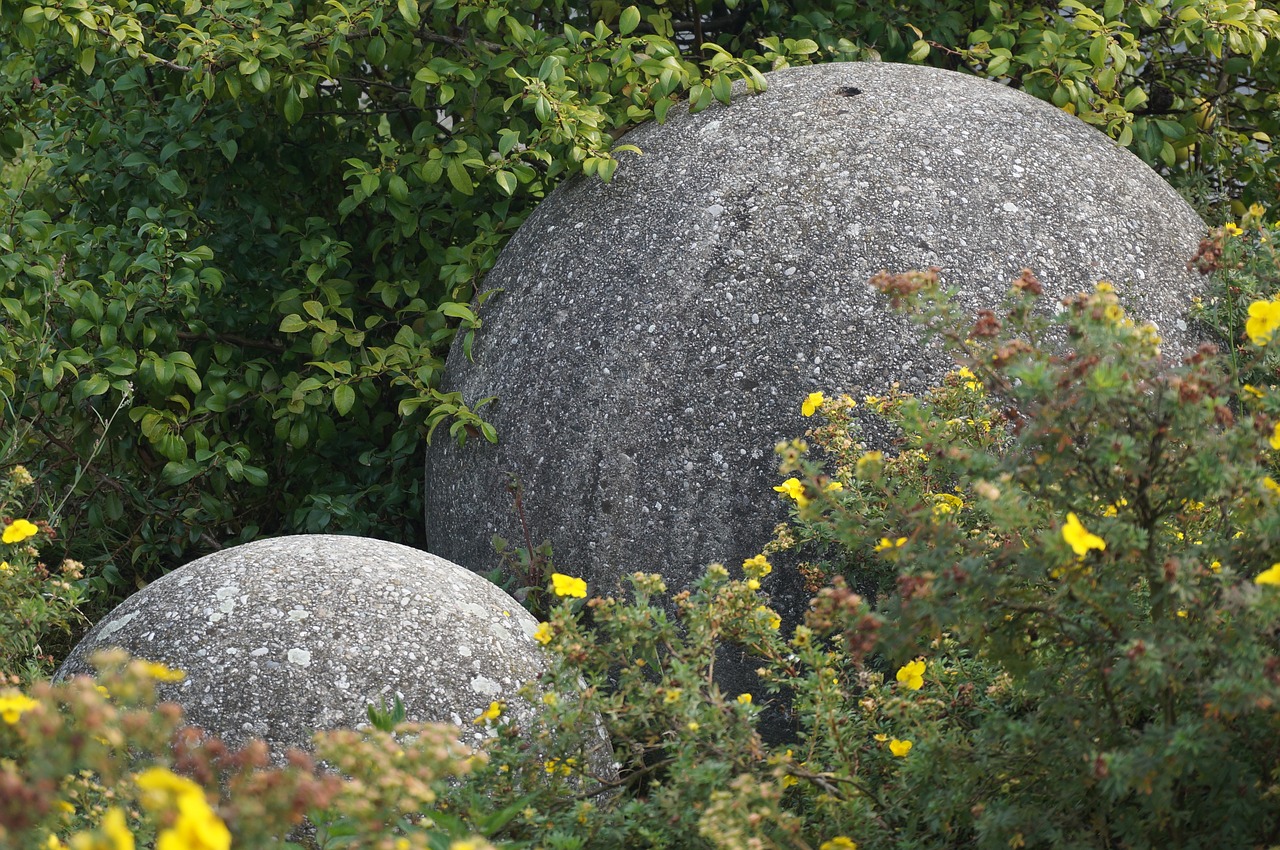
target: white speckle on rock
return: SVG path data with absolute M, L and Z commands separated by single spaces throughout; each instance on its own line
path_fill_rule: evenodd
M 1001 207 L 1003 211 L 1010 213 L 1015 213 L 1019 211 L 1019 207 L 1011 202 L 1005 202 Z
M 138 616 L 137 611 L 115 619 L 110 622 L 101 629 L 98 635 L 98 639 L 101 640 L 113 634 L 121 629 Z
M 309 667 L 311 660 L 311 653 L 305 649 L 299 648 L 290 648 L 287 653 L 287 658 L 288 662 L 301 667 Z
M 269 650 L 267 647 L 260 647 L 251 651 L 250 655 L 254 657 L 260 657 L 267 654 Z
M 289 611 L 286 616 L 291 621 L 298 622 L 307 618 L 310 616 L 309 612 L 303 609 L 296 608 Z
M 498 696 L 503 691 L 500 683 L 483 676 L 475 676 L 470 683 L 471 688 L 474 692 L 488 696 Z

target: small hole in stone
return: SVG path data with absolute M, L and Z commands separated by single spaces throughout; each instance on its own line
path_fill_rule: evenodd
M 839 89 L 839 94 L 848 97 L 852 97 L 861 94 L 861 89 L 851 86 L 846 86 Z

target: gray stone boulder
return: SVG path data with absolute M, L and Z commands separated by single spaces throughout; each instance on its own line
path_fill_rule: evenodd
M 478 572 L 498 566 L 490 536 L 524 539 L 507 487 L 513 474 L 523 487 L 523 506 L 532 539 L 552 541 L 557 568 L 590 579 L 593 592 L 611 592 L 634 570 L 657 571 L 678 591 L 714 560 L 735 567 L 762 547 L 789 505 L 772 487 L 780 482 L 773 446 L 805 432 L 800 403 L 810 391 L 875 393 L 895 382 L 912 391 L 925 389 L 953 367 L 866 285 L 874 273 L 938 266 L 969 310 L 996 306 L 1023 266 L 1043 280 L 1046 305 L 1110 279 L 1133 316 L 1158 323 L 1171 355 L 1195 348 L 1185 316 L 1199 277 L 1184 268 L 1206 230 L 1194 211 L 1146 165 L 1097 131 L 1049 104 L 995 83 L 930 67 L 852 62 L 783 70 L 768 75 L 769 90 L 695 115 L 673 109 L 666 125 L 646 124 L 624 138 L 644 153 L 626 156 L 612 184 L 578 178 L 561 185 L 518 230 L 484 284 L 499 293 L 484 305 L 471 361 L 455 346 L 443 382 L 470 403 L 497 396 L 482 412 L 498 429 L 498 445 L 470 439 L 462 448 L 442 434 L 426 450 L 428 549 Z M 807 600 L 794 571 L 780 568 L 765 582 L 786 619 L 793 623 Z
M 184 681 L 160 685 L 162 696 L 182 705 L 189 721 L 237 745 L 252 737 L 265 739 L 277 761 L 290 746 L 307 748 L 314 731 L 366 724 L 366 707 L 403 699 L 409 720 L 456 723 L 464 743 L 477 746 L 494 731 L 472 721 L 495 701 L 505 701 L 509 718 L 528 729 L 536 708 L 515 693 L 546 670 L 547 659 L 533 635 L 538 622 L 506 593 L 482 577 L 434 555 L 397 544 L 360 537 L 309 535 L 263 540 L 216 552 L 169 573 L 127 599 L 88 633 L 58 670 L 57 678 L 93 671 L 88 659 L 96 650 L 119 646 L 137 656 L 185 671 Z M 610 771 L 612 755 L 603 735 L 593 764 Z

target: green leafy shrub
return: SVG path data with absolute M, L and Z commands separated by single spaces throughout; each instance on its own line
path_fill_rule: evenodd
M 155 4 L 43 0 L 0 7 L 0 385 L 17 419 L 33 429 L 18 458 L 36 473 L 38 502 L 74 487 L 60 541 L 92 568 L 104 604 L 195 554 L 272 533 L 338 531 L 420 542 L 419 441 L 443 424 L 455 439 L 497 437 L 483 419 L 485 399 L 462 399 L 438 386 L 444 355 L 456 334 L 475 331 L 485 273 L 514 229 L 558 181 L 577 173 L 608 179 L 618 165 L 616 136 L 686 99 L 697 109 L 728 98 L 734 79 L 759 86 L 759 71 L 804 62 L 874 58 L 928 62 L 997 79 L 1049 100 L 1108 132 L 1173 179 L 1195 178 L 1207 204 L 1274 201 L 1276 12 L 1249 2 L 986 3 L 921 0 L 900 4 L 751 2 L 634 5 L 506 0 L 478 5 L 379 0 L 349 6 L 190 0 Z M 102 458 L 87 472 L 76 465 L 101 439 L 112 422 Z
M 477 412 L 484 402 L 439 391 L 443 356 L 456 332 L 473 333 L 481 278 L 510 234 L 555 182 L 577 172 L 609 179 L 617 165 L 614 133 L 665 111 L 683 95 L 700 105 L 727 99 L 732 79 L 759 85 L 759 72 L 722 51 L 687 61 L 671 39 L 670 11 L 654 10 L 642 27 L 636 8 L 612 12 L 608 25 L 566 3 L 501 2 L 484 7 L 379 0 L 354 6 L 232 2 L 95 5 L 77 1 L 0 7 L 0 132 L 6 160 L 17 150 L 36 167 L 6 168 L 0 198 L 0 391 L 36 439 L 18 448 L 43 489 L 61 493 L 111 410 L 125 404 L 103 457 L 80 481 L 64 532 L 121 592 L 200 551 L 278 531 L 369 533 L 410 543 L 420 538 L 419 442 L 443 422 L 456 438 L 497 436 Z
M 0 477 L 0 601 L 0 685 L 11 679 L 13 683 L 33 681 L 51 673 L 58 657 L 63 655 L 70 636 L 83 619 L 77 608 L 85 596 L 78 582 L 83 576 L 83 565 L 68 558 L 54 573 L 40 559 L 36 544 L 48 539 L 52 532 L 47 523 L 31 521 L 23 507 L 27 502 L 20 495 L 35 482 L 25 467 L 16 464 Z

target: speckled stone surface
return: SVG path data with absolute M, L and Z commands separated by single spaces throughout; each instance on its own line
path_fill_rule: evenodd
M 120 645 L 132 654 L 186 671 L 184 682 L 160 685 L 164 697 L 182 704 L 190 721 L 236 744 L 251 736 L 265 739 L 278 759 L 288 746 L 307 746 L 315 730 L 356 726 L 367 721 L 366 707 L 402 697 L 409 719 L 457 724 L 464 744 L 478 745 L 490 731 L 471 722 L 495 700 L 506 701 L 511 718 L 528 728 L 534 709 L 516 690 L 542 673 L 548 661 L 532 636 L 538 622 L 505 592 L 481 577 L 434 555 L 389 542 L 357 537 L 309 535 L 275 538 L 234 547 L 197 560 L 166 575 L 130 597 L 89 632 L 58 671 L 58 677 L 93 671 L 87 659 L 97 649 Z
M 471 403 L 494 394 L 499 400 L 482 410 L 501 435 L 496 447 L 475 439 L 460 449 L 442 433 L 428 449 L 426 518 L 430 550 L 480 572 L 496 567 L 491 535 L 523 540 L 506 486 L 509 474 L 519 476 L 532 539 L 551 539 L 560 569 L 590 578 L 595 592 L 610 591 L 632 570 L 658 571 L 679 591 L 712 560 L 736 566 L 762 546 L 786 511 L 772 446 L 805 430 L 799 404 L 808 392 L 875 392 L 896 381 L 909 390 L 923 390 L 952 366 L 935 352 L 925 352 L 909 322 L 892 314 L 866 283 L 874 273 L 938 266 L 971 310 L 996 305 L 1022 267 L 1030 267 L 1045 284 L 1048 305 L 1109 278 L 1134 316 L 1157 322 L 1171 355 L 1194 348 L 1184 317 L 1199 278 L 1184 269 L 1206 228 L 1186 203 L 1143 163 L 1079 120 L 1029 95 L 965 75 L 910 65 L 851 63 L 792 69 L 769 74 L 769 92 L 694 115 L 673 110 L 666 125 L 644 125 L 624 138 L 644 152 L 625 156 L 612 185 L 580 178 L 562 185 L 519 229 L 485 283 L 501 292 L 486 303 L 471 362 L 455 347 L 444 382 Z M 765 585 L 792 623 L 806 600 L 792 570 L 778 569 Z

